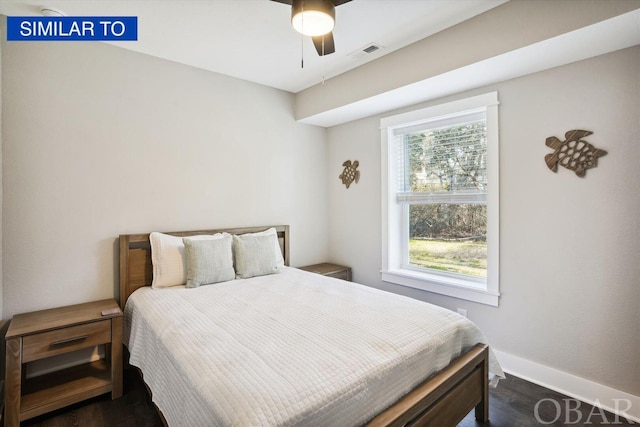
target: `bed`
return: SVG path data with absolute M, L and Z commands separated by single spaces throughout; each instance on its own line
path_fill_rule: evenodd
M 489 376 L 502 377 L 502 372 L 481 334 L 470 321 L 441 308 L 364 286 L 289 268 L 289 226 L 269 226 L 166 233 L 178 237 L 209 235 L 223 232 L 238 235 L 274 228 L 285 265 L 278 274 L 229 281 L 195 289 L 151 289 L 153 271 L 149 234 L 120 235 L 120 304 L 125 312 L 123 337 L 130 354 L 130 363 L 140 369 L 154 401 L 167 425 L 283 425 L 454 426 L 475 408 L 476 420 L 488 422 Z M 395 324 L 397 318 L 406 323 L 400 331 Z M 423 342 L 423 334 L 434 341 Z M 449 323 L 458 325 L 449 332 Z

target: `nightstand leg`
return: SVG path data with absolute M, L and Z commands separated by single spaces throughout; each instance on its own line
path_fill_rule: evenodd
M 112 319 L 112 338 L 110 347 L 111 355 L 111 367 L 112 389 L 112 399 L 116 399 L 121 397 L 123 393 L 123 378 L 122 339 L 122 317 L 116 317 Z
M 18 337 L 7 340 L 6 345 L 6 369 L 5 412 L 5 427 L 15 427 L 19 426 L 21 387 L 22 371 L 21 356 L 22 338 Z

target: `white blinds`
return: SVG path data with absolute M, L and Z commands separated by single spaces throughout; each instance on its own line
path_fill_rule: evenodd
M 426 120 L 411 124 L 402 127 L 398 127 L 393 130 L 393 135 L 401 135 L 406 134 L 426 132 L 433 129 L 444 128 L 451 126 L 480 121 L 486 121 L 486 108 L 482 108 L 453 115 Z
M 397 152 L 397 202 L 429 204 L 438 203 L 486 203 L 487 182 L 486 163 L 487 151 L 486 128 L 486 113 L 483 109 L 462 114 L 414 124 L 400 128 L 396 128 L 393 133 Z

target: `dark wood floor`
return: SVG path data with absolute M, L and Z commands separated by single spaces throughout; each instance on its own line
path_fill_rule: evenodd
M 490 423 L 481 423 L 476 421 L 472 411 L 457 427 L 464 427 L 489 426 L 493 427 L 562 426 L 593 426 L 610 425 L 623 426 L 636 425 L 622 418 L 556 392 L 508 374 L 506 379 L 501 381 L 495 389 L 490 389 Z
M 613 414 L 605 413 L 586 404 L 569 399 L 565 396 L 510 375 L 500 383 L 496 389 L 491 389 L 490 412 L 490 422 L 485 424 L 476 422 L 472 411 L 457 427 L 489 426 L 494 427 L 521 427 L 546 425 L 555 426 L 595 426 L 615 424 L 624 426 L 633 425 L 622 418 L 617 419 Z M 122 398 L 112 401 L 108 394 L 25 422 L 20 426 L 41 427 L 65 427 L 70 426 L 93 427 L 129 427 L 140 426 L 151 427 L 162 426 L 162 422 L 156 412 L 143 383 L 135 369 L 126 369 L 124 375 L 125 393 Z M 536 403 L 545 399 L 539 406 L 536 412 Z

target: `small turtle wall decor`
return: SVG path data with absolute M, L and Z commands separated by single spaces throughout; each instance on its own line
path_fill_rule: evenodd
M 360 176 L 360 171 L 356 170 L 359 165 L 359 163 L 356 159 L 353 163 L 349 160 L 347 160 L 341 165 L 345 167 L 343 171 L 339 176 L 339 178 L 348 190 L 352 182 L 358 183 Z
M 557 172 L 558 164 L 566 168 L 575 172 L 577 176 L 584 177 L 587 169 L 593 168 L 597 166 L 598 158 L 606 155 L 607 151 L 596 148 L 591 144 L 581 139 L 593 134 L 593 132 L 582 130 L 570 130 L 565 133 L 565 140 L 561 141 L 558 137 L 552 136 L 547 138 L 545 144 L 556 151 L 545 156 L 545 161 L 550 170 Z

